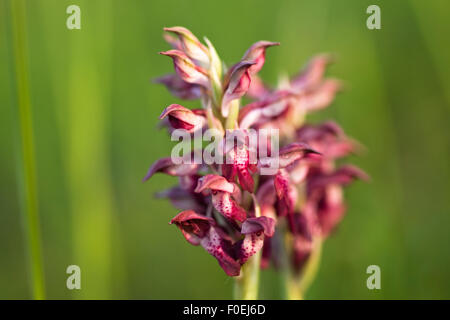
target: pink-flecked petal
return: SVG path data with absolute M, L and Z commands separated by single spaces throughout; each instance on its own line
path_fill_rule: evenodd
M 206 123 L 206 117 L 203 110 L 191 110 L 177 104 L 172 104 L 166 107 L 158 119 L 162 119 L 168 117 L 169 121 L 171 125 L 174 129 L 183 129 L 192 132 L 203 127 Z
M 178 176 L 194 174 L 198 169 L 198 164 L 191 163 L 181 164 L 174 164 L 170 157 L 165 157 L 167 158 L 162 158 L 156 161 L 152 164 L 143 180 L 145 181 L 151 178 L 155 173 L 159 172 L 167 174 L 173 176 Z
M 209 253 L 216 258 L 219 264 L 228 276 L 238 276 L 240 273 L 241 264 L 231 255 L 232 251 L 232 246 L 230 242 L 222 238 L 215 228 L 209 228 L 209 235 L 201 240 L 201 244 L 204 249 Z
M 172 58 L 173 60 L 175 70 L 179 77 L 186 82 L 200 85 L 206 88 L 209 88 L 209 78 L 207 72 L 203 68 L 196 65 L 194 63 L 186 54 L 181 51 L 177 50 L 168 50 L 170 51 L 160 52 L 160 54 L 168 56 Z
M 260 71 L 264 64 L 265 60 L 266 49 L 269 47 L 273 46 L 277 46 L 280 44 L 277 42 L 261 41 L 257 41 L 259 42 L 254 43 L 246 52 L 243 57 L 242 60 L 246 60 L 255 62 L 256 63 L 252 66 L 251 66 L 249 70 L 250 74 L 255 74 Z
M 284 216 L 293 212 L 298 196 L 297 191 L 294 186 L 292 186 L 289 180 L 289 175 L 285 169 L 280 169 L 274 180 L 274 184 L 278 200 L 277 207 L 278 214 L 281 216 Z
M 212 190 L 212 203 L 215 209 L 220 212 L 224 216 L 228 218 L 228 219 L 235 220 L 242 222 L 246 219 L 247 214 L 245 210 L 237 204 L 235 200 L 232 197 L 230 193 L 221 191 L 216 191 Z
M 170 93 L 179 98 L 185 100 L 190 100 L 199 99 L 202 95 L 203 90 L 201 86 L 196 84 L 189 83 L 183 80 L 176 74 L 169 74 L 155 79 L 154 82 L 162 84 L 166 86 Z
M 264 242 L 264 233 L 260 232 L 262 233 L 252 233 L 245 235 L 240 248 L 239 256 L 239 260 L 241 264 L 245 263 L 247 260 L 262 249 Z
M 242 97 L 246 93 L 249 88 L 251 81 L 250 73 L 248 71 L 251 66 L 255 64 L 254 62 L 245 61 L 241 61 L 235 65 L 229 70 L 224 83 L 224 91 L 221 108 L 221 112 L 224 117 L 228 117 L 231 102 Z

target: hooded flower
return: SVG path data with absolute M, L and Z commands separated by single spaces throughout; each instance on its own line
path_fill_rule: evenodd
M 170 28 L 164 28 L 165 31 L 173 33 L 178 36 L 179 43 L 178 47 L 184 51 L 188 57 L 207 68 L 210 62 L 209 53 L 208 49 L 198 40 L 194 34 L 187 29 L 183 27 L 172 27 Z
M 223 176 L 209 174 L 199 179 L 195 192 L 199 193 L 210 189 L 212 199 L 212 203 L 215 209 L 228 219 L 235 220 L 242 222 L 246 219 L 246 211 L 238 205 L 237 201 L 240 201 L 241 196 L 239 188 L 235 184 L 228 182 Z
M 267 47 L 276 46 L 280 44 L 276 42 L 262 41 L 258 41 L 249 48 L 245 53 L 242 60 L 245 60 L 254 62 L 256 63 L 249 68 L 249 73 L 253 75 L 259 72 L 263 66 L 265 62 L 265 56 Z
M 189 132 L 192 132 L 203 128 L 206 123 L 206 116 L 205 111 L 201 109 L 195 110 L 191 110 L 177 104 L 171 104 L 163 111 L 159 118 L 162 120 L 167 117 L 172 128 L 177 129 L 183 129 Z
M 170 51 L 160 52 L 160 54 L 171 57 L 173 60 L 175 70 L 179 77 L 184 81 L 188 83 L 195 84 L 202 86 L 209 89 L 209 77 L 205 69 L 201 67 L 196 65 L 184 52 L 177 50 L 168 50 Z
M 222 116 L 227 117 L 229 113 L 230 105 L 232 101 L 240 98 L 245 95 L 249 88 L 251 82 L 251 78 L 249 70 L 251 66 L 255 65 L 255 62 L 247 61 L 244 60 L 238 63 L 231 68 L 228 73 L 225 79 L 224 84 L 224 92 L 222 101 L 221 110 Z

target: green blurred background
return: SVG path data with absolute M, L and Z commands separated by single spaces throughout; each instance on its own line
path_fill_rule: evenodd
M 324 52 L 336 53 L 337 60 L 328 73 L 346 81 L 346 89 L 328 110 L 314 116 L 313 120 L 336 118 L 348 133 L 368 147 L 365 155 L 350 159 L 373 177 L 369 184 L 358 183 L 347 190 L 348 214 L 337 233 L 325 243 L 321 268 L 307 298 L 358 299 L 450 298 L 450 131 L 450 42 L 449 1 L 332 1 L 288 1 L 234 0 L 221 1 L 67 0 L 25 0 L 28 71 L 34 130 L 39 210 L 41 226 L 47 298 L 130 298 L 134 299 L 231 298 L 232 282 L 205 251 L 187 244 L 179 231 L 167 223 L 177 212 L 167 201 L 154 199 L 152 193 L 175 184 L 176 179 L 159 174 L 146 184 L 140 182 L 151 162 L 170 153 L 171 145 L 164 130 L 157 130 L 158 116 L 165 106 L 177 101 L 162 86 L 151 84 L 152 78 L 172 71 L 172 62 L 156 53 L 168 48 L 161 36 L 163 26 L 183 25 L 199 36 L 206 35 L 213 42 L 221 57 L 229 64 L 236 62 L 253 42 L 260 40 L 280 41 L 282 46 L 270 49 L 262 73 L 263 78 L 274 85 L 281 72 L 295 74 L 313 54 Z M 31 298 L 28 286 L 26 246 L 20 212 L 15 153 L 16 95 L 13 73 L 9 0 L 0 0 L 0 299 Z M 82 290 L 66 290 L 66 267 L 72 264 L 80 265 L 82 273 Z M 270 270 L 263 273 L 263 298 L 278 298 L 278 277 Z M 381 290 L 369 291 L 366 286 L 366 267 L 372 264 L 381 266 Z M 381 6 L 382 30 L 368 30 L 366 9 L 371 3 Z M 72 3 L 81 7 L 81 30 L 68 30 L 66 9 Z M 196 101 L 185 106 L 199 107 Z

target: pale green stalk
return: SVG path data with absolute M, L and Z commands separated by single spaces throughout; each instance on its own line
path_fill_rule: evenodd
M 38 208 L 38 202 L 35 159 L 31 105 L 29 91 L 26 38 L 26 25 L 25 0 L 15 0 L 10 2 L 11 12 L 11 23 L 12 43 L 17 93 L 17 101 L 18 129 L 20 137 L 18 151 L 18 163 L 19 179 L 18 183 L 21 196 L 21 209 L 23 217 L 26 239 L 29 255 L 28 259 L 31 278 L 31 285 L 32 297 L 35 299 L 45 299 L 45 289 L 44 276 Z
M 238 119 L 239 113 L 240 99 L 237 99 L 230 102 L 230 109 L 229 114 L 226 120 L 225 128 L 228 129 L 234 129 L 236 125 Z
M 317 274 L 318 269 L 320 265 L 321 253 L 322 249 L 322 240 L 319 236 L 313 239 L 313 248 L 311 254 L 302 271 L 300 274 L 295 274 L 291 267 L 287 264 L 285 272 L 285 284 L 286 298 L 290 300 L 302 300 L 308 289 L 314 280 Z

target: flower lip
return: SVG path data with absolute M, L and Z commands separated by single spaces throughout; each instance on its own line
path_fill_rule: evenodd
M 199 193 L 207 189 L 210 189 L 214 191 L 220 191 L 229 193 L 233 193 L 235 190 L 235 186 L 231 183 L 227 181 L 224 177 L 217 175 L 211 174 L 209 174 L 202 177 L 198 180 L 197 188 L 193 191 Z

